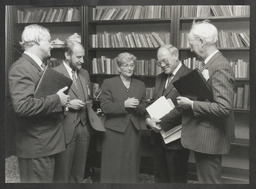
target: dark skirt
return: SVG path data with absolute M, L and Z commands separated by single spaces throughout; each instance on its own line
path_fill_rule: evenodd
M 116 132 L 109 129 L 106 129 L 103 140 L 102 148 L 101 171 L 101 183 L 138 183 L 139 169 L 140 161 L 139 163 L 140 157 L 139 151 L 140 137 L 140 132 L 135 128 L 131 122 L 130 122 L 125 133 Z

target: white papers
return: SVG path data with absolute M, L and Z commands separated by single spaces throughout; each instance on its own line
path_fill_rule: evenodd
M 174 108 L 174 104 L 173 107 L 167 100 L 164 96 L 162 96 L 158 99 L 148 107 L 146 109 L 151 118 L 153 118 L 160 119 L 161 118 L 168 113 Z
M 171 99 L 167 99 L 163 96 L 162 96 L 158 99 L 148 107 L 146 109 L 151 118 L 161 119 L 162 117 L 168 113 L 175 107 Z M 181 125 L 179 125 L 175 127 L 166 132 L 162 130 L 160 132 L 165 143 L 166 144 L 167 144 L 180 138 L 181 136 Z
M 175 127 L 166 132 L 165 133 L 162 129 L 160 132 L 165 143 L 166 144 L 167 144 L 180 138 L 181 138 L 181 130 L 182 126 L 180 125 L 179 125 Z

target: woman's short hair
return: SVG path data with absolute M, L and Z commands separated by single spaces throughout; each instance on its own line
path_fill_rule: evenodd
M 132 61 L 133 61 L 135 64 L 137 59 L 133 54 L 127 53 L 129 52 L 125 52 L 123 53 L 117 54 L 119 55 L 115 58 L 118 66 L 120 67 L 121 65 L 127 62 Z
M 49 30 L 46 28 L 42 26 L 36 24 L 32 24 L 25 27 L 23 31 L 21 36 L 21 40 L 20 44 L 24 50 L 35 45 L 40 43 L 40 41 L 44 39 L 48 36 L 50 36 Z
M 216 27 L 208 20 L 202 20 L 204 21 L 197 22 L 193 21 L 190 31 L 188 35 L 188 36 L 190 39 L 199 38 L 203 39 L 207 44 L 213 44 L 217 42 L 218 38 L 218 31 Z

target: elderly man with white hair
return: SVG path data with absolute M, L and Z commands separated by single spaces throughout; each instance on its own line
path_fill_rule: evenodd
M 216 27 L 208 21 L 205 20 L 201 22 L 193 23 L 190 31 L 188 35 L 189 43 L 193 52 L 203 59 L 205 64 L 201 70 L 205 74 L 206 72 L 208 76 L 206 79 L 211 88 L 213 96 L 213 101 L 202 101 L 192 100 L 188 98 L 179 96 L 177 99 L 179 106 L 183 108 L 182 125 L 181 143 L 186 148 L 194 151 L 196 163 L 198 179 L 200 183 L 221 183 L 221 169 L 222 155 L 229 153 L 230 145 L 231 140 L 234 138 L 234 122 L 233 107 L 234 85 L 234 74 L 228 61 L 216 47 L 216 42 L 218 39 L 218 32 Z
M 9 80 L 10 94 L 14 111 L 15 111 L 15 121 L 17 129 L 16 134 L 16 153 L 18 157 L 20 176 L 21 183 L 47 183 L 52 182 L 55 164 L 55 155 L 65 149 L 65 141 L 63 129 L 58 113 L 63 111 L 63 107 L 68 103 L 69 97 L 63 93 L 67 88 L 60 89 L 57 93 L 40 98 L 35 97 L 35 90 L 44 69 L 43 60 L 50 57 L 51 46 L 50 41 L 51 36 L 47 28 L 34 24 L 26 26 L 22 34 L 20 44 L 25 50 L 21 57 L 11 66 L 9 74 Z

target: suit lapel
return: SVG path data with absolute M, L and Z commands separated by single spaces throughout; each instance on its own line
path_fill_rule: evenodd
M 217 52 L 209 61 L 208 63 L 207 61 L 207 64 L 201 68 L 201 73 L 204 69 L 208 69 L 209 66 L 218 58 L 220 58 L 218 57 L 222 55 L 221 52 Z
M 70 76 L 65 66 L 64 67 L 64 63 L 63 62 L 60 66 L 60 69 L 61 73 L 62 73 L 66 76 L 70 78 Z M 74 94 L 74 95 L 78 97 L 77 91 L 78 93 L 77 89 L 76 89 L 74 84 L 72 83 L 71 87 L 70 88 L 70 92 L 71 90 Z
M 182 76 L 184 71 L 185 71 L 184 66 L 185 65 L 182 65 L 171 81 L 171 82 L 167 88 L 164 92 L 163 95 L 166 96 L 174 89 L 175 89 L 173 84 L 172 83 L 177 80 Z M 165 86 L 165 82 L 161 82 L 164 83 Z M 163 87 L 164 89 L 164 86 Z
M 83 91 L 85 96 L 85 100 L 89 99 L 88 98 L 88 93 L 87 86 L 88 88 L 87 83 L 85 76 L 85 75 L 82 74 L 81 71 L 78 71 L 77 75 L 78 73 L 78 79 L 80 80 L 82 88 Z
M 156 99 L 154 100 L 157 100 L 161 95 L 162 97 L 165 89 L 165 84 L 167 77 L 167 75 L 163 73 L 157 77 L 159 77 L 160 78 L 156 80 L 158 80 L 157 83 L 158 88 L 156 88 L 156 93 L 155 91 L 156 96 L 155 94 Z
M 33 66 L 37 69 L 38 72 L 37 73 L 39 77 L 41 77 L 43 73 L 43 71 L 39 66 L 31 57 L 26 54 L 22 54 L 22 58 L 23 58 L 29 61 L 32 65 Z

